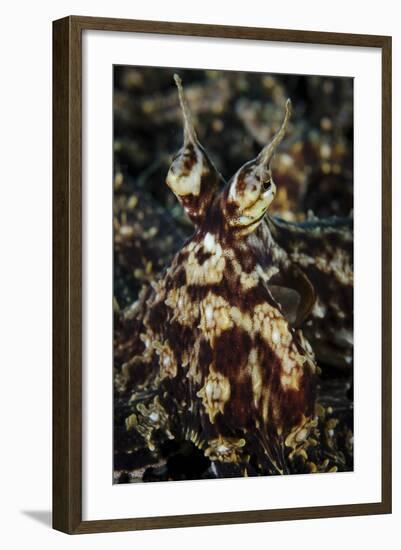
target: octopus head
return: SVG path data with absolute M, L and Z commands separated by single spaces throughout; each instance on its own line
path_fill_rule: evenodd
M 194 128 L 190 111 L 183 90 L 181 80 L 178 75 L 173 75 L 178 89 L 179 98 L 184 120 L 184 137 L 182 147 L 174 157 L 166 178 L 166 183 L 176 196 L 195 225 L 199 225 L 203 219 L 215 196 L 225 182 L 211 161 L 198 139 Z
M 276 193 L 276 186 L 273 180 L 271 168 L 271 161 L 275 151 L 285 135 L 291 112 L 291 102 L 287 99 L 285 116 L 282 125 L 270 143 L 264 147 L 256 158 L 244 164 L 231 179 L 222 194 L 222 208 L 227 225 L 242 235 L 248 234 L 255 230 L 263 218 L 274 198 Z
M 174 74 L 184 121 L 184 135 L 182 147 L 174 157 L 166 178 L 166 183 L 180 201 L 192 222 L 198 227 L 214 217 L 223 221 L 224 229 L 232 231 L 237 235 L 246 235 L 255 230 L 263 218 L 275 196 L 276 188 L 272 175 L 271 164 L 274 153 L 285 135 L 291 113 L 291 101 L 287 99 L 284 119 L 280 128 L 269 144 L 265 146 L 256 158 L 244 164 L 236 173 L 227 184 L 212 162 L 197 138 L 191 115 L 179 76 Z

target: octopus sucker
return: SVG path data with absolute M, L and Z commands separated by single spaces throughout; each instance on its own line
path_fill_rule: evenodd
M 281 475 L 301 471 L 331 471 L 338 466 L 315 450 L 323 436 L 328 442 L 337 424 L 318 412 L 319 361 L 329 348 L 343 351 L 331 354 L 332 362 L 343 368 L 352 350 L 352 296 L 353 276 L 351 227 L 344 222 L 299 224 L 280 221 L 268 213 L 277 194 L 273 159 L 288 130 L 292 109 L 291 100 L 285 101 L 283 119 L 276 133 L 255 158 L 240 166 L 229 181 L 223 178 L 199 140 L 180 77 L 175 75 L 183 121 L 183 145 L 173 159 L 166 178 L 167 187 L 173 192 L 193 225 L 193 232 L 157 278 L 153 280 L 130 309 L 128 343 L 121 353 L 127 359 L 117 376 L 116 392 L 127 402 L 126 431 L 140 439 L 153 456 L 160 458 L 173 440 L 185 454 L 191 444 L 206 462 L 237 469 L 238 475 Z M 326 311 L 335 322 L 321 337 Z M 332 301 L 336 291 L 343 302 Z M 118 307 L 115 314 L 122 320 L 124 315 Z

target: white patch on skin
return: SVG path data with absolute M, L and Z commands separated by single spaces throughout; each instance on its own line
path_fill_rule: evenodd
M 206 251 L 211 252 L 213 252 L 215 248 L 216 244 L 215 238 L 214 235 L 208 232 L 206 235 L 205 235 L 203 244 Z
M 204 454 L 209 457 L 212 461 L 212 468 L 216 460 L 217 461 L 230 462 L 237 462 L 241 453 L 241 449 L 245 446 L 245 439 L 224 438 L 220 434 L 217 439 L 212 440 L 208 442 L 209 445 Z
M 280 332 L 276 329 L 273 329 L 272 334 L 272 339 L 273 341 L 276 345 L 280 344 L 281 340 Z
M 205 309 L 205 316 L 207 324 L 210 325 L 213 319 L 213 308 L 211 304 L 208 304 Z
M 309 430 L 305 428 L 302 428 L 295 436 L 295 440 L 297 443 L 301 443 L 306 440 L 309 434 Z
M 212 424 L 214 423 L 214 419 L 218 412 L 223 413 L 225 403 L 229 400 L 231 391 L 230 390 L 230 384 L 229 379 L 222 375 L 220 372 L 217 372 L 210 366 L 208 378 L 207 376 L 204 386 L 195 394 L 202 399 L 202 402 Z

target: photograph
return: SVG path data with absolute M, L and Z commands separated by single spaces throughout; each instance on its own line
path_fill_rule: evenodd
M 113 217 L 113 296 L 109 296 L 113 318 L 113 364 L 109 368 L 113 391 L 113 484 L 304 474 L 347 472 L 354 470 L 353 299 L 353 209 L 354 78 L 348 77 L 113 65 Z

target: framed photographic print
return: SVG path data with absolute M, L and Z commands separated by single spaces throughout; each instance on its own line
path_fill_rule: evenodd
M 53 216 L 54 244 L 53 527 L 69 534 L 389 513 L 391 508 L 391 37 L 81 17 L 73 16 L 53 22 Z

